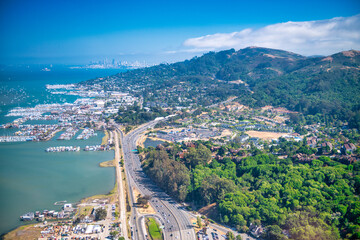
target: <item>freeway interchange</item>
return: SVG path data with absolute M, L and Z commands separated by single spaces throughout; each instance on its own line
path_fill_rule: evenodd
M 136 203 L 136 199 L 134 199 L 133 188 L 137 188 L 140 193 L 145 196 L 146 195 L 153 196 L 149 202 L 157 214 L 150 214 L 160 222 L 163 227 L 164 236 L 166 240 L 178 239 L 185 240 L 192 240 L 196 239 L 195 233 L 188 214 L 184 211 L 180 205 L 175 202 L 172 198 L 165 193 L 151 181 L 142 170 L 140 159 L 132 150 L 137 148 L 136 143 L 138 139 L 144 131 L 155 126 L 160 120 L 154 120 L 139 127 L 126 135 L 120 130 L 119 126 L 115 126 L 120 136 L 121 143 L 123 154 L 127 180 L 128 182 L 130 202 L 132 206 Z M 131 217 L 129 222 L 131 229 L 131 238 L 135 240 L 140 240 L 147 239 L 146 229 L 144 229 L 144 218 L 148 215 L 143 215 L 138 212 L 136 208 L 132 207 Z

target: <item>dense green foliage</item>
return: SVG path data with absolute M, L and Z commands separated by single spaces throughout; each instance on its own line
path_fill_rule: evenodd
M 331 71 L 326 71 L 310 75 L 307 73 L 294 73 L 266 81 L 258 81 L 252 83 L 254 93 L 253 98 L 257 100 L 256 103 L 258 106 L 271 104 L 277 106 L 283 106 L 287 108 L 307 114 L 315 115 L 317 113 L 334 116 L 338 116 L 344 119 L 349 119 L 353 117 L 359 109 L 360 103 L 359 95 L 360 89 L 360 75 L 358 70 L 348 69 L 350 70 L 339 69 Z
M 180 200 L 192 201 L 199 206 L 203 206 L 213 203 L 217 203 L 219 213 L 218 220 L 235 227 L 241 231 L 247 231 L 250 224 L 261 224 L 268 227 L 263 238 L 272 239 L 285 239 L 281 229 L 286 229 L 292 239 L 337 239 L 341 237 L 351 239 L 360 239 L 360 201 L 358 194 L 360 190 L 360 162 L 347 166 L 323 156 L 309 164 L 296 163 L 289 159 L 279 159 L 275 156 L 262 154 L 244 158 L 239 161 L 233 161 L 226 156 L 220 163 L 209 156 L 211 144 L 206 142 L 195 147 L 187 147 L 183 145 L 175 145 L 149 150 L 143 163 L 145 170 L 149 176 L 167 192 Z M 180 159 L 176 153 L 186 149 L 184 158 Z
M 181 200 L 185 199 L 187 193 L 187 189 L 190 183 L 190 175 L 189 171 L 186 166 L 176 161 L 170 159 L 166 151 L 151 151 L 147 157 L 148 165 L 145 166 L 150 177 L 162 188 L 168 190 L 170 194 Z
M 115 117 L 115 121 L 119 123 L 123 123 L 134 125 L 138 125 L 153 120 L 158 117 L 163 117 L 167 115 L 167 113 L 162 110 L 162 109 L 158 107 L 154 107 L 149 110 L 151 111 L 147 111 L 144 109 L 140 109 L 140 107 L 136 105 L 132 106 L 128 106 L 125 110 L 124 108 L 119 109 L 117 116 Z
M 95 215 L 95 219 L 96 221 L 103 220 L 106 218 L 107 213 L 105 209 L 103 208 L 98 208 L 97 210 L 96 208 Z

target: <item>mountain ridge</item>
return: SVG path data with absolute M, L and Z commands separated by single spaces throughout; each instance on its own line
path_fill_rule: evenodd
M 107 89 L 126 89 L 136 95 L 143 96 L 145 101 L 156 102 L 165 102 L 168 106 L 184 105 L 184 101 L 178 101 L 170 95 L 165 97 L 162 92 L 172 91 L 186 88 L 189 94 L 178 93 L 190 99 L 186 104 L 208 105 L 235 95 L 244 104 L 256 107 L 267 105 L 280 106 L 308 114 L 314 114 L 318 113 L 336 115 L 343 119 L 349 119 L 359 112 L 360 106 L 360 50 L 347 50 L 327 56 L 307 57 L 299 54 L 277 49 L 257 47 L 248 47 L 237 51 L 233 49 L 216 52 L 209 52 L 201 56 L 180 62 L 169 64 L 162 64 L 151 67 L 133 70 L 105 78 L 95 79 L 80 83 L 86 85 L 96 84 Z M 240 84 L 234 85 L 229 82 L 240 80 L 250 86 L 252 95 L 248 89 Z

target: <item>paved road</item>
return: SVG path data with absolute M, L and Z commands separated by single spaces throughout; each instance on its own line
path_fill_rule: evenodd
M 116 180 L 118 189 L 119 205 L 120 220 L 121 224 L 121 236 L 122 236 L 126 239 L 128 239 L 128 236 L 126 220 L 126 206 L 125 201 L 126 201 L 122 180 L 122 173 L 120 167 L 120 158 L 119 139 L 118 134 L 115 130 L 114 132 L 115 156 L 116 176 Z
M 142 170 L 140 161 L 137 155 L 132 150 L 136 149 L 136 142 L 143 132 L 149 128 L 154 126 L 159 120 L 155 120 L 146 124 L 145 124 L 134 130 L 125 136 L 122 133 L 119 128 L 121 141 L 124 155 L 124 160 L 126 167 L 126 172 L 130 190 L 130 198 L 132 205 L 137 201 L 133 198 L 132 189 L 134 186 L 139 190 L 142 195 L 148 195 L 152 196 L 150 203 L 157 213 L 156 214 L 163 224 L 164 227 L 165 239 L 169 240 L 173 239 L 190 240 L 196 240 L 195 233 L 187 215 L 184 214 L 177 203 L 153 183 Z M 137 220 L 142 216 L 133 208 L 132 208 L 132 216 L 130 222 L 133 232 L 133 239 L 138 240 L 145 239 L 145 234 L 142 229 L 141 225 L 141 221 Z

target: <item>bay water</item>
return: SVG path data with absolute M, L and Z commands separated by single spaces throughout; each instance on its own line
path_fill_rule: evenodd
M 101 140 L 104 134 L 99 131 L 97 136 L 92 137 L 87 140 L 75 140 L 63 141 L 55 140 L 62 132 L 58 132 L 52 140 L 43 142 L 0 143 L 0 235 L 22 224 L 19 220 L 19 216 L 25 213 L 39 210 L 59 210 L 60 206 L 53 205 L 57 201 L 65 201 L 75 203 L 83 198 L 98 194 L 108 193 L 114 186 L 115 178 L 115 172 L 113 168 L 100 168 L 98 163 L 113 159 L 114 151 L 98 152 L 72 152 L 46 153 L 45 148 L 53 146 L 79 146 L 83 148 L 87 145 L 94 145 L 101 144 Z M 42 65 L 33 67 L 13 67 L 0 69 L 0 125 L 12 121 L 16 118 L 4 116 L 14 107 L 31 107 L 41 103 L 51 103 L 72 102 L 76 100 L 77 96 L 66 96 L 52 95 L 44 89 L 46 84 L 62 84 L 75 83 L 93 78 L 115 74 L 122 70 L 116 69 L 70 69 L 63 66 L 55 67 L 49 72 L 41 71 Z M 0 129 L 0 135 L 11 134 L 15 129 Z M 38 122 L 42 124 L 46 122 Z

